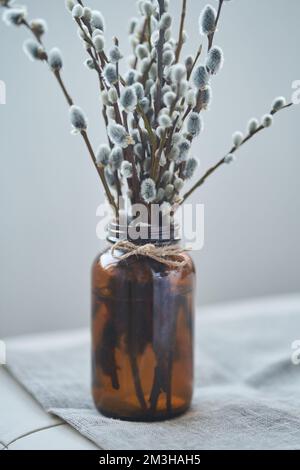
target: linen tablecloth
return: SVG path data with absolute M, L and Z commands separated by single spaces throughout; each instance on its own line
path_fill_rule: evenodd
M 292 362 L 292 344 L 300 338 L 300 295 L 285 298 L 202 309 L 197 312 L 196 331 L 196 384 L 193 405 L 188 413 L 174 420 L 158 423 L 135 423 L 109 419 L 102 416 L 95 410 L 90 393 L 90 336 L 88 331 L 82 331 L 43 335 L 7 340 L 7 367 L 11 374 L 31 393 L 47 412 L 60 417 L 101 448 L 107 450 L 162 450 L 243 449 L 300 449 L 300 367 Z

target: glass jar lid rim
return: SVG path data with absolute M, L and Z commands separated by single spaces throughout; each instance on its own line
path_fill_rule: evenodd
M 116 242 L 122 240 L 127 240 L 138 243 L 165 242 L 176 241 L 180 241 L 180 228 L 178 223 L 174 223 L 159 225 L 154 225 L 141 222 L 136 223 L 120 224 L 114 220 L 109 223 L 107 227 L 107 237 L 109 241 Z

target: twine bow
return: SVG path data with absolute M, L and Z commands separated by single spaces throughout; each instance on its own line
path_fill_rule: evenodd
M 188 258 L 182 254 L 189 250 L 174 246 L 167 245 L 165 246 L 156 246 L 153 244 L 147 244 L 139 246 L 126 240 L 121 240 L 114 245 L 112 249 L 112 255 L 117 258 L 123 261 L 133 256 L 144 256 L 152 259 L 171 268 L 177 268 L 184 267 L 188 262 Z M 116 256 L 114 252 L 120 250 L 126 252 L 120 256 Z

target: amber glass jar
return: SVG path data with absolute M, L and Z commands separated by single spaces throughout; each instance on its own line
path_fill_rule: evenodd
M 125 260 L 121 260 L 122 250 L 112 254 L 112 244 L 116 241 L 112 235 L 109 247 L 96 258 L 92 268 L 92 362 L 93 396 L 96 407 L 102 414 L 114 418 L 137 421 L 152 421 L 172 418 L 186 411 L 190 407 L 193 390 L 193 341 L 194 319 L 194 294 L 195 272 L 193 263 L 188 253 L 183 254 L 187 263 L 182 267 L 176 268 L 167 266 L 146 256 L 133 256 Z M 170 243 L 180 243 L 173 238 L 169 240 L 155 240 L 155 244 Z

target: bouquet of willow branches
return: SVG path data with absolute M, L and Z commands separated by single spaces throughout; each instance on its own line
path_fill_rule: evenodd
M 133 53 L 129 60 L 129 68 L 124 74 L 121 70 L 122 52 L 117 36 L 113 38 L 112 44 L 107 48 L 105 34 L 105 22 L 101 13 L 86 6 L 82 0 L 66 0 L 66 6 L 77 28 L 79 38 L 87 52 L 86 66 L 96 75 L 102 100 L 102 112 L 107 132 L 107 141 L 95 151 L 89 139 L 87 118 L 81 108 L 76 106 L 62 79 L 63 60 L 59 48 L 54 48 L 47 53 L 43 39 L 47 26 L 45 21 L 40 19 L 29 20 L 26 7 L 16 6 L 9 0 L 0 0 L 0 5 L 4 8 L 3 19 L 6 24 L 25 27 L 34 35 L 24 43 L 24 50 L 30 59 L 46 63 L 57 81 L 70 108 L 70 118 L 74 133 L 82 136 L 102 183 L 108 200 L 117 216 L 120 208 L 120 201 L 123 197 L 132 203 L 158 204 L 170 213 L 181 204 L 221 166 L 234 160 L 237 149 L 259 132 L 272 125 L 274 115 L 279 111 L 292 105 L 281 97 L 274 100 L 271 110 L 261 120 L 253 119 L 249 121 L 246 134 L 237 131 L 233 136 L 232 148 L 184 194 L 183 187 L 192 178 L 197 167 L 197 159 L 190 156 L 191 143 L 203 130 L 202 114 L 209 108 L 212 98 L 211 83 L 215 75 L 221 70 L 224 61 L 222 49 L 214 44 L 222 8 L 229 0 L 218 0 L 218 9 L 208 4 L 202 11 L 199 21 L 200 31 L 199 46 L 195 54 L 182 58 L 182 49 L 187 37 L 185 30 L 185 22 L 188 0 L 182 0 L 179 32 L 173 35 L 172 27 L 173 19 L 168 12 L 169 0 L 137 0 L 139 17 L 130 20 L 130 37 Z

